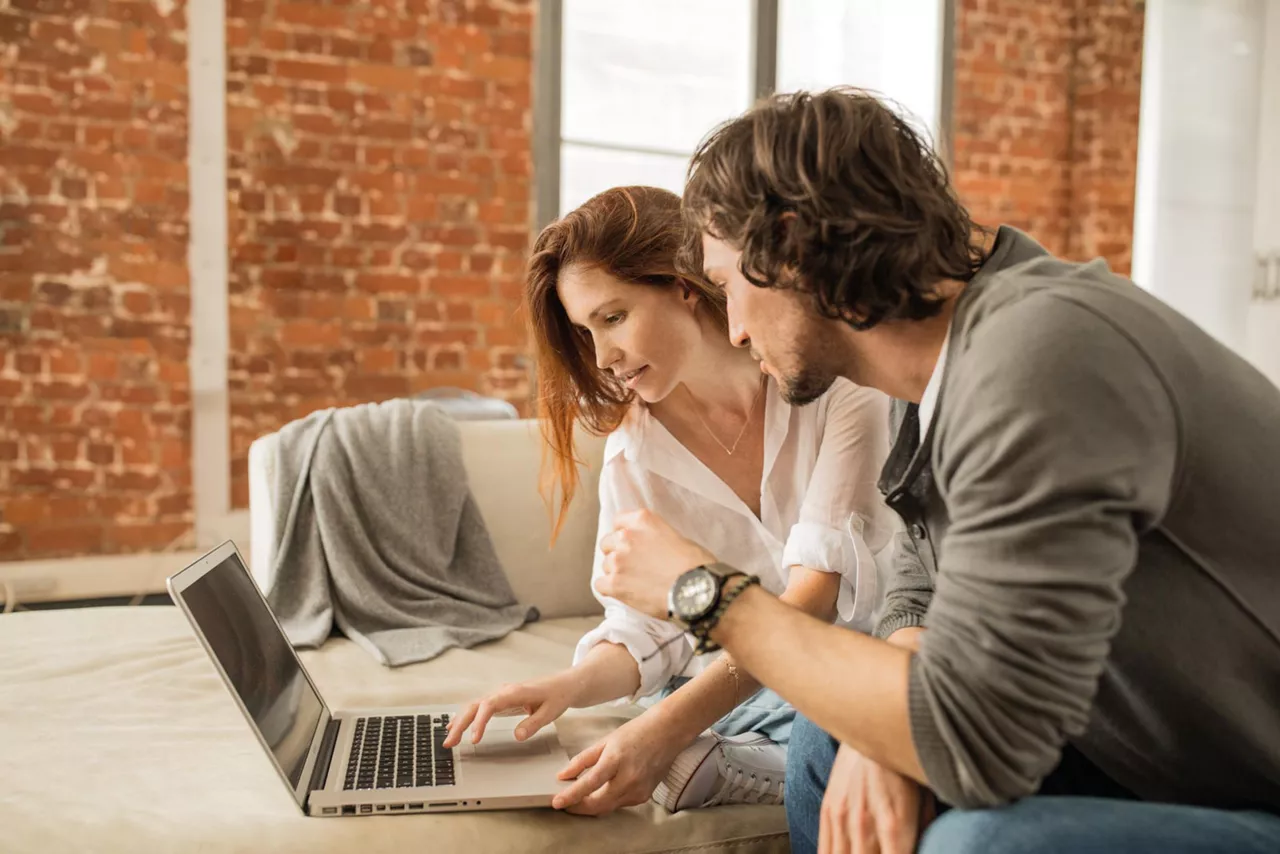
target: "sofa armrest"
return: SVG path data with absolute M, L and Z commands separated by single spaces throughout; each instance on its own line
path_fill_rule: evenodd
M 274 561 L 276 530 L 276 514 L 274 498 L 271 486 L 274 479 L 274 460 L 278 434 L 272 433 L 256 439 L 251 445 L 248 453 L 249 508 L 250 530 L 249 557 L 250 570 L 255 582 L 264 590 L 268 587 L 270 569 Z

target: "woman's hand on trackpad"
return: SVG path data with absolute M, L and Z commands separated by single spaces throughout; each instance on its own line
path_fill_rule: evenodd
M 525 741 L 558 718 L 569 708 L 575 705 L 577 685 L 569 670 L 534 681 L 504 685 L 484 698 L 468 704 L 450 722 L 448 734 L 443 746 L 449 749 L 460 744 L 466 732 L 470 727 L 472 743 L 480 743 L 488 724 L 493 717 L 514 714 L 524 714 L 526 718 L 516 726 L 514 734 L 517 741 Z

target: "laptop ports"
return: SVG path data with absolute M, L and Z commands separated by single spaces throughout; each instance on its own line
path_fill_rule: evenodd
M 342 809 L 342 815 L 352 815 L 356 814 L 356 806 L 343 806 Z

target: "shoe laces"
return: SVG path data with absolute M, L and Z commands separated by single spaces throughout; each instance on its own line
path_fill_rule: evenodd
M 772 775 L 742 767 L 725 754 L 722 774 L 724 782 L 720 789 L 708 802 L 708 806 L 718 805 L 725 802 L 775 805 L 783 802 L 783 781 L 774 779 Z

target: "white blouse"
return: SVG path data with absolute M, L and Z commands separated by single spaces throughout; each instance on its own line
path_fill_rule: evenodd
M 765 393 L 764 458 L 759 519 L 726 483 L 672 436 L 644 405 L 633 406 L 622 425 L 607 438 L 599 488 L 600 512 L 597 542 L 612 531 L 615 514 L 648 507 L 685 537 L 701 544 L 723 562 L 761 578 L 762 586 L 776 596 L 784 591 L 791 567 L 799 566 L 842 575 L 837 607 L 840 623 L 865 632 L 871 629 L 882 596 L 878 576 L 886 572 L 897 516 L 885 505 L 875 483 L 889 450 L 888 422 L 889 400 L 883 393 L 839 379 L 818 401 L 803 407 L 787 405 L 770 376 Z M 605 609 L 605 620 L 577 644 L 575 664 L 597 643 L 612 642 L 624 646 L 639 663 L 641 685 L 632 700 L 655 694 L 675 675 L 694 676 L 716 659 L 716 652 L 691 659 L 692 640 L 675 641 L 659 651 L 657 647 L 682 631 L 676 624 L 645 615 L 596 592 Z M 597 546 L 593 571 L 593 592 L 604 558 Z

